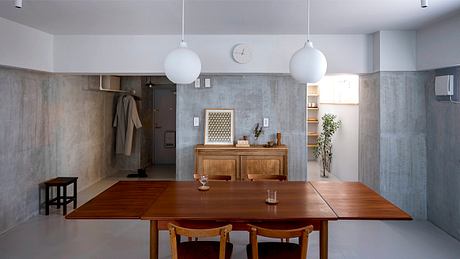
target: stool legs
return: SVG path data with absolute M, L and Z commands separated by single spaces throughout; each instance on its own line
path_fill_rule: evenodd
M 50 207 L 49 202 L 49 186 L 46 186 L 45 189 L 45 215 L 49 215 L 49 205 Z
M 49 207 L 53 205 L 57 205 L 57 209 L 60 209 L 62 204 L 64 217 L 67 213 L 67 204 L 73 202 L 73 208 L 76 209 L 77 205 L 77 180 L 76 176 L 74 179 L 68 179 L 64 178 L 64 180 L 60 182 L 58 181 L 47 181 L 51 183 L 45 183 L 45 207 L 46 205 L 45 211 L 46 215 L 49 215 Z M 71 184 L 73 184 L 73 196 L 68 197 L 68 192 L 67 187 Z M 57 194 L 56 198 L 52 198 L 53 191 L 53 187 L 56 187 L 56 194 Z M 61 186 L 62 188 L 62 194 L 61 191 Z M 57 178 L 52 180 L 59 179 Z
M 63 215 L 65 216 L 67 213 L 67 186 L 63 186 Z
M 60 190 L 60 186 L 57 186 L 57 207 L 59 210 L 61 203 L 61 201 L 60 203 L 61 199 Z
M 77 205 L 77 182 L 76 179 L 74 183 L 73 182 L 74 187 L 73 185 L 74 188 L 73 197 L 74 195 L 73 199 L 74 197 L 73 205 L 73 209 L 76 209 Z

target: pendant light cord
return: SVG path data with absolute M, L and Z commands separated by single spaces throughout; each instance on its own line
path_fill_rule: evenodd
M 184 35 L 185 27 L 184 29 L 185 25 L 185 0 L 182 0 L 182 26 L 181 41 L 184 42 Z
M 310 0 L 307 0 L 307 42 L 311 41 L 310 40 Z

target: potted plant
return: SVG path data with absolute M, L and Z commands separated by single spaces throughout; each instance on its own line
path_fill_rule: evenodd
M 317 142 L 318 146 L 314 150 L 314 154 L 315 158 L 320 158 L 321 172 L 321 177 L 328 177 L 326 171 L 330 173 L 331 172 L 332 152 L 332 138 L 336 131 L 340 128 L 341 124 L 340 120 L 336 121 L 336 115 L 330 114 L 324 114 L 321 119 L 322 121 L 322 131 L 318 137 Z

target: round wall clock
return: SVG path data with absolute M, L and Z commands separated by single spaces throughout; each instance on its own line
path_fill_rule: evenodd
M 246 63 L 250 62 L 250 61 L 252 57 L 252 52 L 251 47 L 247 44 L 237 44 L 233 49 L 232 56 L 235 62 L 242 64 L 246 64 Z

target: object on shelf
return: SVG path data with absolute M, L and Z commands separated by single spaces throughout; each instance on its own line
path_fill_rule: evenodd
M 264 145 L 264 147 L 274 147 L 274 141 L 268 141 L 267 144 Z
M 247 140 L 238 140 L 236 145 L 234 146 L 239 147 L 250 147 L 249 141 Z
M 277 139 L 276 145 L 278 145 L 278 146 L 282 144 L 281 142 L 282 136 L 281 132 L 278 131 L 276 135 L 276 139 Z

